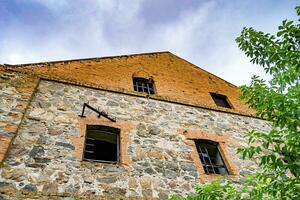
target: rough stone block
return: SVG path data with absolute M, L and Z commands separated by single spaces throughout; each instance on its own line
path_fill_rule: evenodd
M 3 161 L 3 160 L 5 157 L 9 149 L 9 147 L 13 137 L 9 136 L 1 136 L 0 134 L 0 148 L 1 146 L 0 151 L 0 165 Z

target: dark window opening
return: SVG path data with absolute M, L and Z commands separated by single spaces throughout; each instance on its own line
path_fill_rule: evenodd
M 89 161 L 96 162 L 117 163 L 119 160 L 119 138 L 120 130 L 116 128 L 106 126 L 94 125 L 87 125 L 87 129 L 86 136 L 84 154 L 84 160 Z
M 207 174 L 220 174 L 225 175 L 229 174 L 224 162 L 224 161 L 219 151 L 218 147 L 218 143 L 207 140 L 196 140 L 195 142 L 199 156 L 205 172 Z
M 287 165 L 289 165 L 295 163 L 297 159 L 297 156 L 294 155 L 290 152 L 286 150 L 282 150 L 284 151 L 281 151 L 281 153 L 279 153 L 283 158 L 283 162 Z M 294 167 L 290 169 L 290 172 L 296 177 L 300 176 L 300 169 L 298 168 L 294 168 Z
M 150 95 L 155 94 L 154 85 L 154 84 L 153 80 L 149 79 L 139 78 L 133 78 L 134 90 L 138 92 L 142 92 L 146 93 Z
M 214 93 L 210 93 L 210 94 L 214 101 L 216 105 L 221 107 L 230 108 L 230 109 L 232 108 L 228 101 L 228 98 L 224 95 Z

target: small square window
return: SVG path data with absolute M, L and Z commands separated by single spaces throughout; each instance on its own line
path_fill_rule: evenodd
M 94 125 L 87 125 L 86 134 L 85 146 L 84 153 L 84 160 L 89 161 L 96 162 L 115 163 L 119 162 L 119 149 L 120 151 L 119 139 L 120 129 L 115 128 L 106 126 Z
M 138 92 L 142 92 L 146 93 L 150 95 L 155 94 L 154 88 L 154 84 L 153 80 L 141 78 L 133 78 L 133 80 L 134 90 Z
M 195 140 L 196 147 L 202 164 L 205 172 L 207 174 L 220 174 L 225 175 L 229 174 L 228 170 L 220 153 L 218 147 L 218 143 L 212 141 L 206 140 Z
M 214 101 L 216 105 L 221 107 L 230 108 L 230 109 L 232 108 L 228 101 L 228 98 L 224 95 L 214 93 L 210 93 L 210 94 Z

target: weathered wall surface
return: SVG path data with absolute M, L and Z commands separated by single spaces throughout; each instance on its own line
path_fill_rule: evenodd
M 13 188 L 20 190 L 32 192 L 40 192 L 51 195 L 63 194 L 76 195 L 80 194 L 93 195 L 118 195 L 130 197 L 140 197 L 166 199 L 170 193 L 188 193 L 193 191 L 192 186 L 199 182 L 200 173 L 192 157 L 193 148 L 181 132 L 183 130 L 195 130 L 222 137 L 227 138 L 227 146 L 228 156 L 237 167 L 239 174 L 233 178 L 239 179 L 258 168 L 254 161 L 243 161 L 235 154 L 237 146 L 246 144 L 245 133 L 250 129 L 257 129 L 265 132 L 268 128 L 265 121 L 253 118 L 212 111 L 180 105 L 102 91 L 47 81 L 41 82 L 22 123 L 8 156 L 0 170 L 0 186 L 6 190 Z M 80 138 L 80 123 L 82 119 L 78 116 L 82 110 L 82 106 L 85 101 L 93 106 L 107 112 L 111 115 L 117 117 L 117 122 L 131 123 L 133 128 L 127 132 L 128 144 L 125 150 L 131 161 L 126 164 L 117 165 L 83 162 L 79 160 L 76 154 L 81 148 L 73 139 Z M 88 113 L 87 117 L 94 116 L 94 113 Z
M 247 115 L 254 114 L 253 110 L 248 107 L 244 102 L 239 99 L 241 93 L 237 87 L 215 76 L 180 58 L 169 52 L 153 53 L 99 58 L 68 61 L 62 61 L 43 63 L 31 64 L 12 66 L 10 69 L 31 74 L 35 74 L 46 79 L 63 81 L 77 84 L 126 93 L 140 95 L 140 93 L 133 91 L 132 76 L 135 75 L 146 78 L 152 77 L 154 81 L 156 90 L 156 94 L 150 97 L 155 98 L 184 103 L 212 109 L 221 110 L 228 112 L 233 112 Z M 230 103 L 234 109 L 227 109 L 216 105 L 209 93 L 211 92 L 219 93 L 227 96 Z
M 26 108 L 30 101 L 32 95 L 38 83 L 38 78 L 22 74 L 3 71 L 0 68 L 0 165 L 5 157 L 10 144 L 17 131 L 18 128 L 26 109 Z

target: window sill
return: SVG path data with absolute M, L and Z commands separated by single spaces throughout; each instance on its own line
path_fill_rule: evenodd
M 216 180 L 224 179 L 229 180 L 237 180 L 239 176 L 237 175 L 227 175 L 211 174 L 200 174 L 200 177 L 199 178 L 201 183 L 205 184 L 206 183 Z
M 112 163 L 96 162 L 91 162 L 86 160 L 82 160 L 84 161 L 81 161 L 81 166 L 84 167 L 88 168 L 101 167 L 106 166 L 118 168 L 122 167 L 123 166 L 119 163 Z

